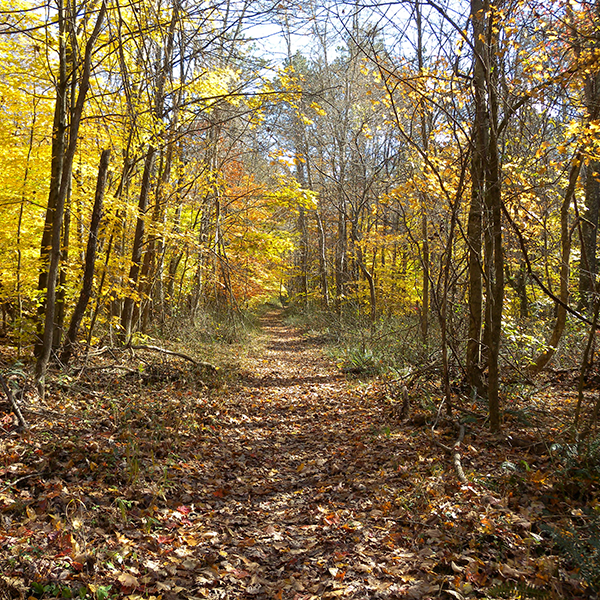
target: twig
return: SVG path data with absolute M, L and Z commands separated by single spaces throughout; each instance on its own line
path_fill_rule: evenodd
M 89 367 L 86 368 L 87 371 L 114 370 L 120 370 L 125 371 L 129 373 L 138 373 L 138 370 L 122 365 L 112 364 L 108 365 Z
M 22 481 L 35 476 L 40 475 L 39 471 L 29 474 L 19 478 L 16 480 L 12 482 L 8 482 L 4 483 L 4 487 L 1 489 L 7 489 L 15 486 Z
M 407 387 L 409 387 L 416 378 L 440 366 L 440 362 L 433 362 L 435 363 L 430 363 L 419 369 L 415 371 L 410 372 L 405 375 L 400 375 L 396 378 L 390 379 L 390 383 L 398 383 L 403 381 L 408 380 Z
M 103 346 L 103 347 L 93 350 L 88 351 L 88 356 L 99 356 L 107 352 L 113 352 L 114 350 L 115 349 L 109 346 Z
M 443 407 L 446 402 L 447 398 L 446 399 L 445 395 L 438 407 L 437 414 L 434 422 L 431 428 L 432 433 L 433 433 L 438 422 L 440 418 L 441 412 Z
M 6 382 L 4 377 L 0 372 L 0 380 L 4 391 L 12 407 L 14 412 L 17 417 L 20 427 L 24 429 L 29 429 L 28 425 L 24 418 L 18 405 L 14 397 L 10 388 Z
M 464 424 L 460 424 L 459 436 L 453 448 L 454 451 L 453 456 L 453 462 L 457 475 L 459 479 L 464 485 L 469 483 L 464 473 L 461 462 L 461 456 L 458 450 L 462 441 L 464 440 L 465 430 Z

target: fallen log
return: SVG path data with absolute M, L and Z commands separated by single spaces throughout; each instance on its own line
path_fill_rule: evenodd
M 433 443 L 441 448 L 451 455 L 454 468 L 458 478 L 463 484 L 468 484 L 469 482 L 464 472 L 461 461 L 461 456 L 459 450 L 465 435 L 465 425 L 460 423 L 459 430 L 459 436 L 452 448 L 442 443 L 435 439 L 434 428 L 430 431 L 432 432 L 431 439 Z
M 215 374 L 218 373 L 218 368 L 214 365 L 210 363 L 199 361 L 188 355 L 180 352 L 170 350 L 156 346 L 150 345 L 134 345 L 130 344 L 125 347 L 132 350 L 147 350 L 161 353 L 172 356 L 178 357 L 193 363 L 195 365 L 206 369 Z

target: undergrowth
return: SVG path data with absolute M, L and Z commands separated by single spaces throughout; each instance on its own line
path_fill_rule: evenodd
M 560 552 L 569 562 L 578 574 L 579 578 L 586 582 L 590 589 L 596 592 L 600 591 L 600 517 L 595 514 L 581 514 L 581 523 L 565 525 L 561 527 L 542 523 L 539 528 L 550 537 Z
M 374 324 L 360 306 L 348 304 L 339 312 L 328 310 L 313 304 L 304 305 L 292 304 L 286 308 L 286 320 L 289 325 L 303 329 L 308 336 L 320 338 L 328 347 L 330 355 L 343 372 L 365 375 L 375 375 L 423 368 L 427 365 L 436 365 L 441 368 L 442 358 L 440 325 L 432 313 L 429 322 L 427 342 L 423 341 L 419 314 L 413 311 L 397 315 L 381 315 Z M 531 361 L 547 348 L 546 343 L 553 324 L 553 317 L 543 318 L 533 313 L 525 322 L 507 314 L 503 320 L 502 347 L 501 357 L 503 373 L 506 380 L 521 376 Z M 567 321 L 564 334 L 552 363 L 555 368 L 573 369 L 578 367 L 587 333 L 587 328 L 573 318 Z M 451 372 L 463 373 L 460 363 L 466 352 L 466 315 L 457 307 L 453 323 L 448 324 L 451 335 L 448 350 Z
M 227 311 L 205 310 L 192 319 L 184 320 L 180 318 L 174 319 L 156 331 L 156 335 L 177 345 L 183 352 L 187 352 L 203 360 L 209 361 L 217 366 L 230 365 L 232 357 L 241 355 L 253 344 L 260 332 L 259 318 L 256 313 L 248 311 Z
M 371 323 L 368 317 L 347 306 L 341 314 L 312 307 L 301 307 L 296 305 L 286 308 L 286 320 L 289 325 L 303 329 L 307 336 L 320 338 L 329 348 L 329 354 L 343 372 L 370 375 L 379 374 L 429 362 L 436 359 L 437 350 L 423 345 L 420 333 L 418 318 L 414 315 L 406 315 L 380 318 L 377 322 Z

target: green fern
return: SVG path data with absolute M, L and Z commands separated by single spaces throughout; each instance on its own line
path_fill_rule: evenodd
M 341 365 L 341 371 L 348 373 L 352 373 L 366 375 L 374 375 L 380 372 L 382 368 L 382 360 L 369 348 L 347 348 L 343 354 Z
M 530 599 L 543 599 L 548 597 L 549 592 L 529 585 L 523 582 L 502 582 L 504 583 L 491 587 L 487 593 L 488 597 L 500 597 L 502 598 L 523 600 Z
M 542 531 L 548 533 L 562 554 L 567 557 L 574 567 L 578 569 L 580 578 L 594 591 L 600 591 L 600 523 L 598 517 L 593 516 L 586 526 L 585 534 L 572 526 L 562 530 L 545 524 L 541 526 Z

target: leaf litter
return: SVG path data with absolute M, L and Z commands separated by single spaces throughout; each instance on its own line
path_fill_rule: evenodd
M 99 368 L 78 379 L 57 383 L 43 403 L 30 394 L 25 405 L 32 430 L 20 433 L 11 419 L 3 419 L 0 442 L 0 598 L 233 598 L 237 599 L 434 598 L 586 598 L 592 594 L 580 581 L 576 568 L 562 560 L 539 528 L 542 522 L 556 522 L 595 502 L 595 487 L 580 501 L 557 493 L 556 469 L 549 454 L 532 447 L 515 447 L 475 426 L 465 439 L 461 458 L 470 483 L 461 485 L 448 458 L 432 440 L 428 428 L 395 417 L 381 380 L 349 379 L 326 359 L 319 344 L 282 324 L 277 313 L 264 318 L 264 340 L 235 377 L 205 385 L 205 378 L 171 357 L 147 369 Z M 436 436 L 451 446 L 457 434 L 450 424 L 436 429 Z M 136 358 L 149 364 L 151 359 L 138 352 Z

